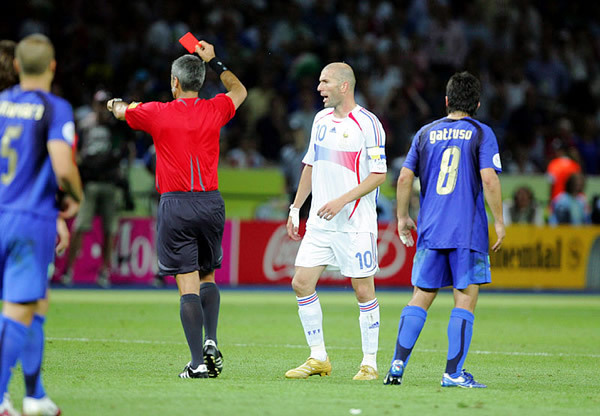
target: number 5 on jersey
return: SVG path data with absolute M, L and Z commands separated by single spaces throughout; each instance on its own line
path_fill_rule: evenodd
M 18 155 L 16 150 L 10 146 L 12 141 L 20 138 L 22 130 L 22 126 L 17 125 L 15 126 L 9 126 L 6 128 L 1 140 L 1 147 L 0 156 L 7 159 L 7 171 L 1 174 L 1 180 L 4 185 L 10 184 L 14 180 L 17 165 Z

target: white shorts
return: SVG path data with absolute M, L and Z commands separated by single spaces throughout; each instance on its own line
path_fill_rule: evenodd
M 377 252 L 377 238 L 375 234 L 367 232 L 343 232 L 309 229 L 303 238 L 296 257 L 295 266 L 300 267 L 332 266 L 340 271 L 343 276 L 354 278 L 362 278 L 372 276 L 379 270 Z

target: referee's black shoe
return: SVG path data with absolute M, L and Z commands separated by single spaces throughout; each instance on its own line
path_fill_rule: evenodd
M 197 368 L 193 369 L 191 366 L 191 361 L 184 367 L 183 371 L 179 375 L 180 378 L 208 378 L 207 366 L 204 364 L 200 364 Z
M 218 349 L 214 341 L 212 340 L 206 340 L 203 350 L 204 358 L 208 371 L 208 377 L 212 378 L 216 378 L 222 372 L 223 366 L 223 358 L 222 354 Z

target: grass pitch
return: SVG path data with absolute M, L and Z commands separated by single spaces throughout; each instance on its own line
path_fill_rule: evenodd
M 295 299 L 291 291 L 222 290 L 219 344 L 225 359 L 224 371 L 218 379 L 181 380 L 176 377 L 190 357 L 179 319 L 179 303 L 176 290 L 111 291 L 57 290 L 51 293 L 52 304 L 46 325 L 47 346 L 43 373 L 47 392 L 59 405 L 65 415 L 326 415 L 446 415 L 455 413 L 481 415 L 597 415 L 600 407 L 600 297 L 580 295 L 535 295 L 482 293 L 478 305 L 471 348 L 465 367 L 481 382 L 489 385 L 487 389 L 442 389 L 439 384 L 446 362 L 446 327 L 452 304 L 451 293 L 441 293 L 431 309 L 406 371 L 403 386 L 383 386 L 382 381 L 393 353 L 399 315 L 411 295 L 407 292 L 378 292 L 381 309 L 380 349 L 378 356 L 380 379 L 372 382 L 351 381 L 362 359 L 357 305 L 352 292 L 319 291 L 324 317 L 324 335 L 334 371 L 330 377 L 313 376 L 306 380 L 285 380 L 285 371 L 302 363 L 309 354 L 297 314 Z M 22 372 L 16 368 L 10 390 L 15 406 L 20 409 L 23 391 Z

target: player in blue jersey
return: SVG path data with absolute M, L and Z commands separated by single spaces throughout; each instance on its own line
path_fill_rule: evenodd
M 26 395 L 23 408 L 27 414 L 57 414 L 61 411 L 52 400 L 47 397 L 43 386 L 40 368 L 42 363 L 45 343 L 44 324 L 49 305 L 47 293 L 46 298 L 38 300 L 32 324 L 30 327 L 26 345 L 20 357 L 24 378 Z M 16 43 L 10 40 L 1 40 L 0 45 L 0 92 L 18 83 L 18 75 L 14 66 Z M 59 255 L 68 247 L 70 235 L 65 219 L 73 216 L 79 204 L 73 204 L 74 200 L 68 199 L 63 206 L 68 211 L 63 211 L 57 219 L 57 229 L 58 239 L 55 251 Z
M 479 285 L 491 282 L 488 249 L 489 245 L 488 226 L 484 197 L 493 216 L 497 239 L 491 249 L 499 250 L 506 234 L 503 221 L 500 183 L 497 172 L 502 172 L 496 137 L 488 126 L 472 118 L 479 106 L 481 86 L 479 80 L 466 71 L 451 76 L 446 88 L 446 104 L 448 115 L 421 128 L 415 136 L 397 182 L 397 210 L 399 235 L 405 245 L 410 246 L 414 244 L 411 230 L 416 230 L 415 224 L 408 214 L 409 200 L 415 175 L 419 177 L 421 188 L 417 248 L 412 272 L 413 296 L 401 314 L 395 351 L 390 370 L 384 380 L 384 384 L 401 384 L 403 374 L 413 348 L 426 320 L 427 312 L 441 287 L 453 285 L 454 307 L 451 313 L 447 331 L 449 342 L 446 369 L 441 381 L 442 387 L 484 388 L 484 384 L 477 383 L 463 367 L 470 345 L 475 309 L 479 292 Z
M 0 331 L 3 335 L 0 339 L 0 399 L 0 414 L 16 414 L 7 393 L 11 372 L 18 358 L 23 356 L 32 343 L 27 339 L 36 323 L 35 317 L 46 295 L 48 276 L 52 268 L 53 252 L 57 234 L 57 219 L 59 208 L 55 197 L 60 186 L 71 199 L 67 212 L 74 214 L 83 196 L 78 170 L 73 162 L 71 146 L 74 138 L 73 111 L 67 102 L 49 92 L 56 65 L 53 45 L 44 35 L 29 35 L 17 45 L 15 62 L 21 83 L 0 93 L 0 134 L 2 145 L 0 155 L 0 226 L 2 230 L 0 237 L 0 286 L 3 302 Z M 57 414 L 61 412 L 44 393 L 40 383 L 32 382 L 37 389 L 24 399 L 23 408 L 25 414 Z M 38 368 L 29 376 L 33 379 L 39 377 L 40 362 L 32 365 Z M 43 348 L 43 336 L 38 344 L 35 348 Z M 31 353 L 41 358 L 42 354 L 38 351 Z M 25 367 L 26 360 L 22 358 Z

